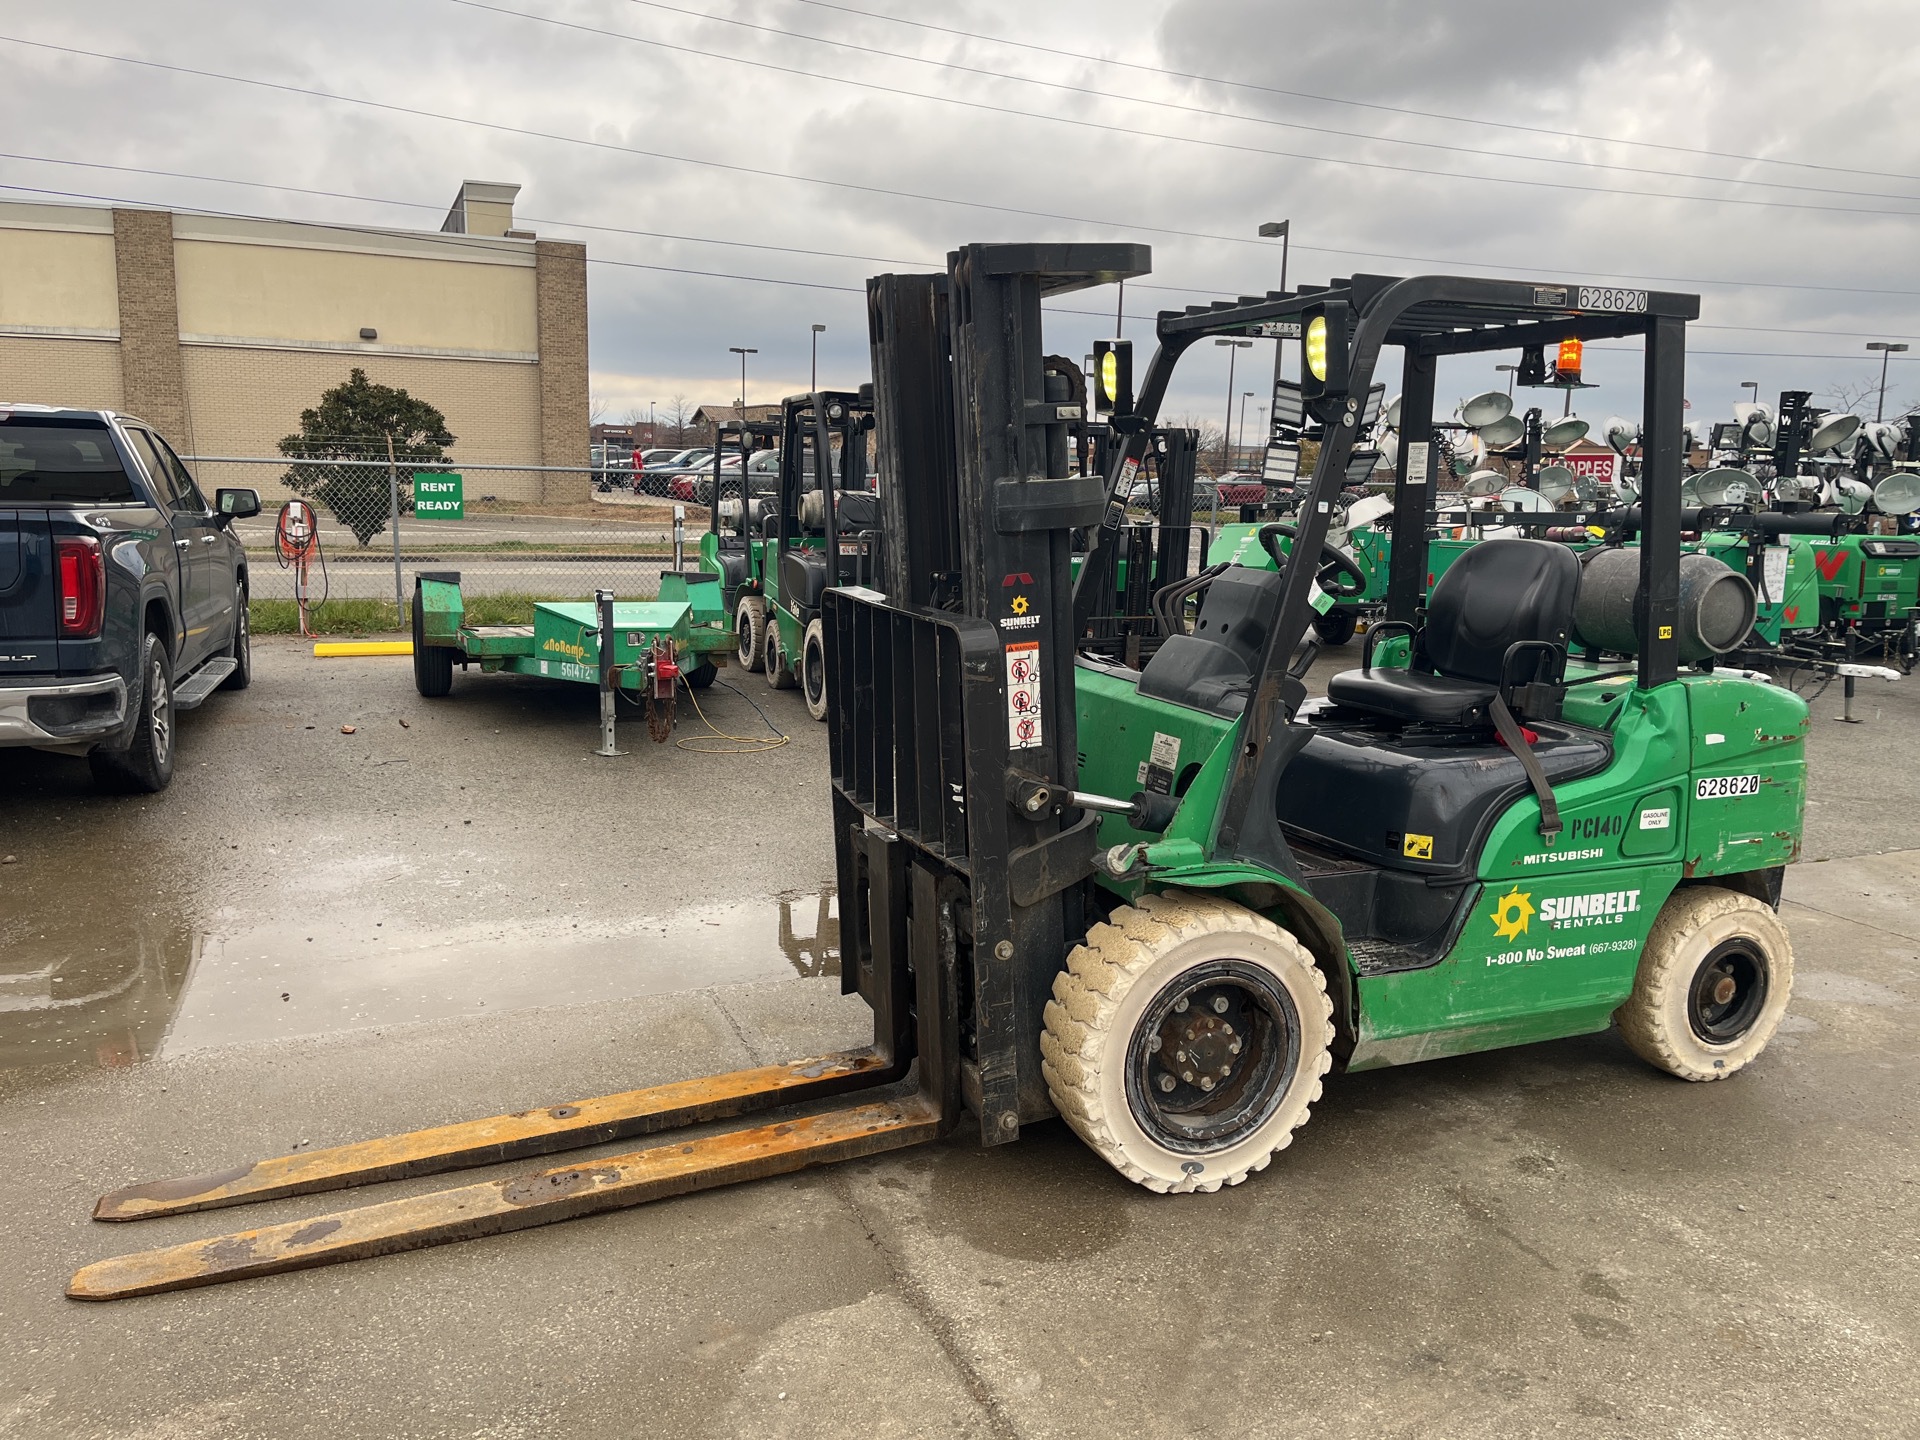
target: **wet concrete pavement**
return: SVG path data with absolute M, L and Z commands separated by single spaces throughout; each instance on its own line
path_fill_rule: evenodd
M 1644 1068 L 1610 1035 L 1336 1079 L 1295 1145 L 1263 1176 L 1216 1197 L 1167 1200 L 1127 1186 L 1056 1123 L 988 1153 L 965 1141 L 487 1241 L 179 1295 L 84 1307 L 59 1295 L 74 1267 L 114 1253 L 317 1212 L 313 1199 L 109 1229 L 84 1218 L 101 1189 L 144 1178 L 831 1049 L 863 1039 L 865 1012 L 832 981 L 823 733 L 793 697 L 732 673 L 794 738 L 770 755 L 726 758 L 653 747 L 632 723 L 626 760 L 594 761 L 591 692 L 490 677 L 458 681 L 451 702 L 419 702 L 403 661 L 316 662 L 292 644 L 261 644 L 256 688 L 186 716 L 176 788 L 154 801 L 100 801 L 72 762 L 0 755 L 0 973 L 0 1231 L 14 1260 L 0 1292 L 0 1436 L 690 1434 L 1511 1436 L 1532 1434 L 1714 1437 L 1911 1434 L 1920 1307 L 1913 1004 L 1920 991 L 1920 912 L 1907 766 L 1920 693 L 1874 690 L 1863 727 L 1816 723 L 1808 854 L 1787 889 L 1802 978 L 1785 1033 L 1755 1070 L 1725 1085 L 1687 1087 Z M 716 689 L 708 714 L 734 734 L 758 722 L 746 701 Z

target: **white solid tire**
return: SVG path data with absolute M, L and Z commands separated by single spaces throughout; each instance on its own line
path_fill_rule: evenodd
M 1190 892 L 1174 891 L 1144 897 L 1093 927 L 1054 982 L 1041 1039 L 1042 1070 L 1055 1106 L 1088 1146 L 1129 1179 L 1159 1193 L 1213 1192 L 1267 1166 L 1309 1116 L 1331 1063 L 1332 1011 L 1323 976 L 1303 944 L 1276 924 L 1239 904 Z M 1252 963 L 1283 986 L 1299 1020 L 1298 1058 L 1270 1115 L 1252 1131 L 1216 1151 L 1198 1153 L 1173 1149 L 1147 1134 L 1127 1102 L 1125 1074 L 1133 1033 L 1154 999 L 1182 973 L 1209 962 L 1228 959 Z
M 767 626 L 766 600 L 761 596 L 750 595 L 741 598 L 737 605 L 735 619 L 737 646 L 737 660 L 743 669 L 751 673 L 761 671 L 764 663 L 764 651 Z
M 809 714 L 817 721 L 826 721 L 829 707 L 824 652 L 824 627 L 822 618 L 816 617 L 808 622 L 804 632 L 799 675 L 801 688 Z
M 1614 1014 L 1627 1045 L 1651 1065 L 1690 1081 L 1713 1081 L 1731 1076 L 1757 1058 L 1777 1030 L 1791 997 L 1794 958 L 1787 928 L 1771 908 L 1753 897 L 1713 885 L 1680 888 L 1662 907 L 1643 950 L 1631 995 Z M 1736 1038 L 1716 1044 L 1696 1032 L 1690 1014 L 1693 985 L 1703 965 L 1719 946 L 1737 939 L 1765 969 L 1766 987 L 1756 1016 Z

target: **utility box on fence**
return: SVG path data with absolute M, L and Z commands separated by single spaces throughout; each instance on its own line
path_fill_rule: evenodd
M 462 474 L 449 472 L 416 472 L 413 477 L 414 497 L 414 514 L 417 519 L 464 520 L 464 487 Z

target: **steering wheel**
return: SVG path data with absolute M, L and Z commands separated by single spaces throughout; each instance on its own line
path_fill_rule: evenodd
M 1368 579 L 1351 558 L 1329 543 L 1322 542 L 1321 563 L 1316 579 L 1321 589 L 1336 599 L 1353 599 L 1363 596 L 1368 586 Z M 1298 533 L 1296 526 L 1283 523 L 1269 523 L 1261 526 L 1257 538 L 1280 570 L 1284 570 L 1291 556 L 1279 548 L 1277 540 L 1282 537 L 1297 541 Z

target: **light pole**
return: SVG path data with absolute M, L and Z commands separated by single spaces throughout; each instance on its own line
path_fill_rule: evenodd
M 1229 382 L 1227 392 L 1226 413 L 1222 439 L 1222 471 L 1228 468 L 1229 441 L 1232 429 L 1235 386 L 1235 369 L 1238 348 L 1251 348 L 1253 340 L 1222 337 L 1216 339 L 1216 345 L 1230 348 Z
M 1279 238 L 1282 242 L 1282 255 L 1280 277 L 1280 288 L 1283 293 L 1286 289 L 1288 262 L 1290 243 L 1290 219 L 1277 222 L 1264 222 L 1258 228 L 1258 233 L 1261 238 Z
M 1752 393 L 1750 398 L 1752 402 L 1757 404 L 1759 386 L 1758 382 L 1749 381 L 1739 382 L 1740 388 L 1751 390 Z
M 817 392 L 817 359 L 818 335 L 828 328 L 823 324 L 815 323 L 811 325 L 812 337 L 812 358 L 810 388 L 810 392 Z
M 745 394 L 747 386 L 747 356 L 758 353 L 756 347 L 729 347 L 730 352 L 741 356 L 741 372 L 742 376 L 739 409 L 739 418 L 744 425 L 745 419 Z
M 1511 364 L 1500 364 L 1495 367 L 1497 373 L 1508 373 L 1508 388 L 1507 393 L 1510 398 L 1513 394 L 1514 378 L 1519 367 Z
M 1884 402 L 1887 379 L 1887 364 L 1890 353 L 1902 353 L 1909 349 L 1909 344 L 1900 342 L 1868 342 L 1866 348 L 1869 352 L 1878 351 L 1882 354 L 1882 369 L 1876 413 L 1876 422 L 1884 420 Z
M 1254 392 L 1242 392 L 1239 420 L 1235 438 L 1235 450 L 1237 455 L 1244 456 L 1244 437 L 1245 415 L 1247 404 L 1251 399 Z

